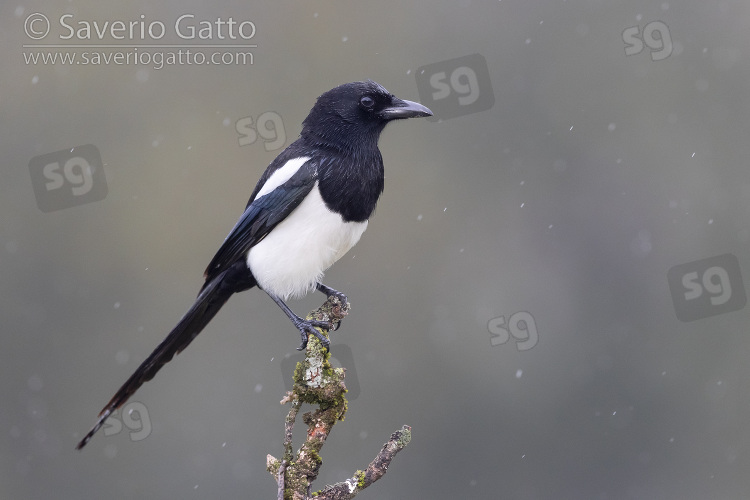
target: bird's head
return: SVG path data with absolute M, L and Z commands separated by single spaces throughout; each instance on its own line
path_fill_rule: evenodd
M 380 133 L 388 122 L 397 119 L 432 116 L 432 112 L 426 107 L 418 103 L 397 98 L 382 86 L 371 80 L 348 83 L 334 88 L 321 95 L 303 123 L 302 135 L 309 137 L 317 142 L 340 144 L 353 143 L 363 141 L 377 143 Z

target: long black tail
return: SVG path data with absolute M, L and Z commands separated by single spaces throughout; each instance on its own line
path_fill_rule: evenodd
M 192 306 L 169 334 L 129 378 L 100 412 L 96 423 L 81 441 L 77 444 L 76 449 L 82 449 L 103 425 L 112 412 L 121 407 L 137 390 L 144 383 L 152 379 L 159 370 L 177 354 L 181 352 L 205 327 L 234 293 L 250 288 L 255 284 L 237 279 L 236 269 L 231 268 L 212 278 L 210 282 L 206 283 Z

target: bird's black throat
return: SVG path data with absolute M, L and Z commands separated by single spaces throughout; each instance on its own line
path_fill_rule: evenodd
M 357 151 L 357 154 L 337 154 L 321 159 L 318 167 L 319 189 L 323 199 L 329 209 L 340 214 L 345 222 L 363 222 L 369 219 L 375 209 L 378 199 L 384 188 L 384 167 L 380 152 L 376 146 L 374 149 Z

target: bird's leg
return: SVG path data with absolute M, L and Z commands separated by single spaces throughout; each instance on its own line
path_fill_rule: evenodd
M 348 304 L 348 299 L 346 295 L 338 291 L 319 282 L 316 285 L 316 289 L 324 294 L 328 297 L 335 296 L 341 300 L 342 306 Z
M 330 341 L 315 327 L 331 330 L 333 325 L 329 322 L 323 321 L 302 319 L 298 316 L 286 305 L 284 301 L 272 294 L 267 293 L 289 318 L 300 332 L 302 341 L 297 350 L 303 350 L 307 347 L 309 333 L 311 333 L 316 336 L 327 350 L 329 350 Z
M 316 289 L 324 294 L 328 297 L 334 296 L 340 300 L 341 307 L 345 307 L 348 303 L 348 299 L 346 295 L 332 288 L 325 285 L 320 282 L 316 282 Z M 341 322 L 339 319 L 333 326 L 332 330 L 335 331 L 340 327 Z

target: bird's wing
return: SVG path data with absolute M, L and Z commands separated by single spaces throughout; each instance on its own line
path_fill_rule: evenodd
M 287 217 L 302 201 L 312 189 L 317 179 L 317 163 L 312 160 L 306 160 L 290 178 L 271 191 L 251 201 L 244 212 L 215 255 L 205 271 L 206 283 L 210 282 L 212 278 L 225 270 L 239 259 L 244 259 L 248 251 L 268 234 L 273 228 Z
M 102 410 L 95 425 L 78 444 L 76 448 L 81 449 L 104 424 L 109 416 L 129 399 L 143 383 L 152 379 L 159 370 L 195 338 L 235 292 L 248 288 L 251 284 L 247 279 L 242 260 L 249 249 L 264 237 L 293 211 L 313 188 L 317 179 L 317 164 L 306 158 L 295 158 L 296 163 L 283 163 L 290 166 L 285 172 L 282 168 L 269 169 L 271 175 L 264 175 L 260 188 L 256 188 L 255 196 L 211 262 L 206 271 L 206 281 L 194 304 L 162 342 L 131 376 Z M 280 171 L 281 177 L 272 177 L 275 171 Z

